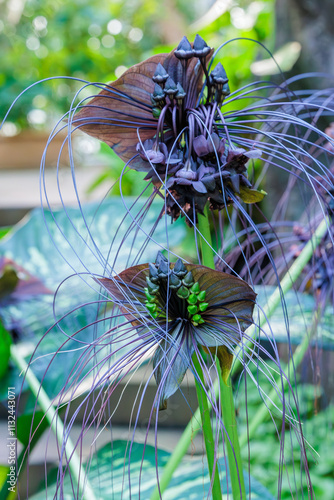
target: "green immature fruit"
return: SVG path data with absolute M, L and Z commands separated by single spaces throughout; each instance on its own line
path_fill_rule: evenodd
M 155 297 L 149 293 L 148 288 L 146 288 L 144 289 L 146 297 L 147 298 L 149 302 L 153 302 L 155 299 Z
M 197 296 L 196 294 L 190 294 L 187 300 L 189 304 L 193 305 L 197 304 L 198 301 Z
M 198 311 L 198 309 L 196 305 L 189 305 L 187 308 L 188 312 L 192 315 L 196 314 Z
M 148 302 L 147 301 L 146 306 L 148 310 L 151 314 L 155 313 L 157 310 L 157 305 L 153 303 Z
M 201 303 L 202 302 L 205 300 L 206 296 L 206 291 L 200 291 L 198 294 L 198 299 Z
M 198 282 L 195 282 L 192 286 L 190 290 L 191 290 L 192 293 L 197 294 L 200 292 L 200 287 Z
M 195 314 L 192 318 L 192 319 L 194 322 L 199 323 L 200 320 L 202 319 L 200 314 Z
M 203 302 L 201 303 L 200 303 L 198 307 L 201 312 L 202 312 L 206 311 L 207 307 L 208 309 L 209 303 Z
M 153 109 L 152 107 L 152 113 L 154 118 L 158 119 L 160 115 L 162 110 L 158 108 L 154 107 Z
M 189 295 L 189 289 L 184 286 L 181 286 L 177 291 L 177 295 L 178 297 L 183 299 L 187 299 Z

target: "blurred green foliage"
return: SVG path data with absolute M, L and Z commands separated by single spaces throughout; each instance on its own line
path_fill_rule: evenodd
M 308 464 L 315 497 L 318 500 L 326 500 L 333 498 L 334 484 L 334 456 L 332 452 L 334 444 L 334 408 L 333 403 L 319 411 L 322 402 L 327 400 L 321 387 L 302 383 L 297 373 L 298 400 L 299 413 L 303 426 L 304 437 L 310 444 L 307 451 L 308 457 Z M 277 472 L 280 459 L 277 433 L 269 415 L 268 419 L 259 426 L 249 445 L 241 451 L 246 464 L 249 459 L 252 475 L 262 483 L 273 495 L 277 495 Z M 297 498 L 308 498 L 309 494 L 306 483 L 301 486 L 297 471 L 301 465 L 300 448 L 300 442 L 297 438 L 295 431 L 291 431 L 290 425 L 285 424 L 286 431 L 285 442 L 288 443 L 285 449 L 285 454 L 281 496 L 282 500 L 292 500 L 292 488 Z M 239 399 L 240 408 L 239 419 L 240 431 L 245 430 L 247 425 L 246 418 L 250 421 L 256 414 L 262 402 L 262 398 L 254 384 L 247 381 L 247 417 L 244 409 L 246 404 L 244 392 L 241 388 Z M 268 394 L 271 388 L 270 382 L 253 366 L 251 370 L 259 383 L 264 394 Z M 282 425 L 282 419 L 277 411 L 273 409 L 273 418 L 280 432 Z M 289 398 L 289 402 L 297 415 L 295 407 Z M 268 366 L 274 369 L 273 365 L 269 361 Z M 285 395 L 287 401 L 289 397 L 287 391 Z
M 274 20 L 273 0 L 242 0 L 238 2 L 203 0 L 190 3 L 185 0 L 115 0 L 108 2 L 81 0 L 0 0 L 0 41 L 1 61 L 0 84 L 0 113 L 1 119 L 18 94 L 37 81 L 56 76 L 68 76 L 95 82 L 109 82 L 118 77 L 125 69 L 157 52 L 170 51 L 185 34 L 192 40 L 197 31 L 215 48 L 227 40 L 239 37 L 248 37 L 266 44 L 269 48 L 273 48 Z M 55 121 L 49 118 L 65 113 L 68 108 L 76 91 L 83 83 L 58 79 L 35 86 L 20 99 L 8 118 L 16 127 L 16 131 L 29 125 L 39 128 Z M 251 79 L 250 64 L 258 57 L 268 57 L 259 46 L 251 42 L 243 41 L 228 45 L 221 55 L 229 76 L 232 91 Z

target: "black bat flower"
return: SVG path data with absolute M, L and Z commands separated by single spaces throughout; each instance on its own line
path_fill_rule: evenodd
M 220 361 L 223 375 L 226 379 L 229 373 L 233 357 L 233 349 L 242 339 L 243 331 L 253 322 L 252 316 L 256 295 L 247 283 L 236 277 L 199 265 L 185 264 L 179 259 L 175 264 L 170 262 L 159 252 L 155 264 L 140 264 L 125 270 L 114 279 L 102 278 L 98 280 L 109 292 L 114 302 L 118 303 L 124 314 L 137 330 L 139 336 L 143 338 L 153 337 L 157 344 L 153 360 L 155 378 L 159 388 L 159 408 L 166 408 L 166 401 L 178 388 L 187 370 L 192 364 L 192 357 L 200 345 L 206 351 L 216 355 Z
M 147 173 L 145 180 L 151 180 L 159 188 L 165 182 L 168 214 L 177 219 L 181 212 L 193 220 L 193 212 L 202 212 L 207 200 L 213 208 L 221 209 L 232 203 L 235 195 L 248 204 L 261 201 L 266 193 L 252 189 L 247 177 L 246 162 L 251 158 L 260 158 L 261 151 L 235 148 L 231 142 L 226 142 L 223 116 L 220 109 L 225 98 L 229 94 L 228 79 L 220 62 L 210 73 L 207 68 L 214 52 L 198 34 L 192 45 L 185 36 L 178 47 L 169 54 L 156 55 L 126 71 L 117 81 L 111 83 L 78 112 L 74 121 L 83 131 L 107 143 L 130 168 Z M 209 169 L 210 174 L 206 184 L 202 178 L 202 172 Z M 185 169 L 191 182 L 181 182 Z

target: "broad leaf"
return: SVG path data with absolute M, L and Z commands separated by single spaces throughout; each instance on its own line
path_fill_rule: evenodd
M 89 269 L 92 273 L 103 274 L 108 263 L 117 270 L 124 269 L 128 263 L 138 258 L 138 253 L 145 248 L 145 253 L 140 259 L 154 259 L 159 247 L 153 243 L 144 248 L 147 237 L 161 212 L 161 204 L 159 200 L 153 203 L 146 217 L 142 219 L 140 229 L 135 224 L 131 230 L 132 217 L 128 216 L 124 221 L 126 210 L 119 198 L 112 198 L 104 201 L 103 205 L 95 203 L 82 207 L 86 222 L 82 219 L 82 212 L 78 209 L 57 210 L 52 213 L 36 209 L 11 231 L 0 243 L 0 254 L 13 261 L 27 272 L 45 284 L 45 288 L 54 292 L 61 281 L 73 273 L 73 268 L 79 273 Z M 10 331 L 14 328 L 26 345 L 27 358 L 42 336 L 55 322 L 53 311 L 53 295 L 38 295 L 1 307 L 1 317 L 5 328 Z M 50 354 L 46 357 L 40 357 L 33 365 L 34 372 L 39 378 L 43 376 L 54 352 L 59 348 L 66 339 L 64 333 L 71 335 L 89 323 L 95 323 L 97 316 L 97 307 L 86 305 L 78 309 L 76 313 L 65 317 L 60 321 L 61 330 L 56 326 L 48 333 L 39 348 L 39 355 Z M 57 320 L 76 307 L 99 298 L 97 286 L 90 275 L 85 274 L 82 278 L 75 276 L 64 283 L 57 295 L 55 312 Z M 61 363 L 53 363 L 43 383 L 50 396 L 56 394 L 61 388 L 67 375 L 62 368 L 72 366 L 77 357 L 78 340 L 88 343 L 107 328 L 104 323 L 86 329 L 74 340 L 69 340 L 65 351 L 61 355 Z M 18 379 L 18 372 L 11 370 L 3 386 L 4 391 L 0 392 L 0 398 L 6 398 L 5 386 L 15 386 L 19 392 L 22 379 Z M 174 244 L 179 245 L 186 232 L 181 222 L 167 226 L 168 232 L 172 231 Z M 162 245 L 166 245 L 166 224 L 163 216 L 157 227 L 154 236 Z M 132 206 L 134 199 L 124 197 L 124 203 L 128 207 Z M 138 202 L 135 206 L 136 211 L 142 208 L 142 202 Z M 46 231 L 45 221 L 50 232 Z M 56 224 L 62 229 L 61 234 Z
M 158 54 L 130 68 L 117 80 L 111 83 L 87 104 L 80 111 L 75 117 L 74 123 L 82 130 L 88 134 L 108 144 L 123 161 L 127 162 L 137 153 L 136 146 L 139 141 L 138 132 L 142 141 L 154 137 L 157 126 L 157 120 L 152 117 L 152 106 L 150 94 L 154 91 L 154 84 L 152 77 L 158 64 L 165 60 L 167 54 Z
M 134 443 L 131 454 L 130 461 L 127 456 L 127 450 L 128 442 L 119 440 L 114 442 L 111 449 L 110 444 L 99 450 L 89 466 L 89 479 L 96 495 L 101 500 L 108 500 L 112 498 L 121 498 L 125 500 L 130 498 L 129 477 L 131 482 L 131 500 L 149 499 L 156 485 L 156 451 L 153 446 Z M 163 500 L 202 500 L 208 496 L 210 481 L 207 466 L 201 455 L 185 456 L 175 472 L 167 489 L 163 494 Z M 251 498 L 255 500 L 274 500 L 274 498 L 258 481 L 244 473 L 247 494 L 251 483 Z M 224 459 L 220 459 L 219 464 L 221 483 L 223 494 L 227 494 L 228 490 L 226 474 L 226 464 Z M 159 475 L 161 475 L 163 468 L 171 454 L 162 450 L 158 450 L 158 459 Z M 74 500 L 70 481 L 66 478 L 64 486 L 64 500 Z M 46 500 L 46 491 L 33 496 L 29 500 Z M 55 488 L 48 484 L 48 498 L 53 498 Z

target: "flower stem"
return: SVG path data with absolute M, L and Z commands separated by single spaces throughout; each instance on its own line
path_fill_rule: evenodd
M 319 244 L 326 232 L 328 225 L 327 221 L 323 220 L 316 230 L 313 236 L 306 245 L 282 280 L 280 286 L 275 289 L 268 301 L 260 320 L 260 326 L 263 327 L 267 322 L 278 306 L 281 300 L 281 294 L 285 294 L 293 285 L 300 275 L 305 266 L 310 260 L 315 249 Z M 161 493 L 166 489 L 174 473 L 190 446 L 191 442 L 200 429 L 197 423 L 201 417 L 199 407 L 187 425 L 173 452 L 164 468 L 159 484 Z M 250 337 L 256 336 L 257 329 L 253 326 L 246 331 Z M 232 368 L 232 374 L 238 370 L 240 361 L 236 359 Z M 158 489 L 156 488 L 150 500 L 159 500 L 159 496 Z M 219 383 L 215 381 L 214 389 L 217 398 L 219 394 Z M 299 362 L 295 362 L 295 369 L 301 360 L 299 358 Z M 308 343 L 309 341 L 309 335 L 307 334 Z M 211 408 L 210 402 L 208 407 Z
M 217 464 L 217 454 L 215 450 L 215 445 L 210 416 L 210 409 L 207 396 L 201 384 L 195 379 L 195 383 L 201 419 L 206 452 L 209 470 L 212 486 L 212 499 L 216 500 L 221 500 L 222 496 L 218 469 Z M 204 383 L 204 379 L 202 369 L 196 354 L 192 357 L 194 368 L 203 385 Z
M 27 364 L 24 358 L 20 353 L 20 349 L 15 345 L 11 345 L 11 358 L 21 372 L 25 373 L 25 379 L 31 391 L 36 397 L 39 405 L 45 414 L 45 417 L 50 424 L 50 426 L 56 437 L 61 448 L 63 447 L 63 439 L 66 434 L 63 424 L 45 391 L 31 369 Z M 77 455 L 73 443 L 68 437 L 65 446 L 68 463 L 72 474 L 72 478 L 78 485 L 80 496 L 83 500 L 96 500 L 93 490 L 88 480 L 82 465 L 81 459 Z
M 237 431 L 236 413 L 235 411 L 232 387 L 231 383 L 227 385 L 222 378 L 219 362 L 217 360 L 217 369 L 219 374 L 220 396 L 222 404 L 222 417 L 226 434 L 225 444 L 227 451 L 231 485 L 233 500 L 246 500 L 246 495 L 240 449 Z M 215 270 L 214 259 L 214 253 L 212 249 L 212 242 L 208 216 L 208 206 L 205 206 L 204 216 L 198 214 L 198 229 L 201 234 L 200 241 L 201 248 L 202 264 Z

